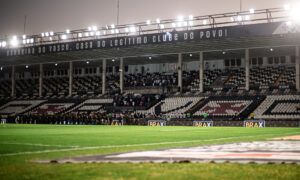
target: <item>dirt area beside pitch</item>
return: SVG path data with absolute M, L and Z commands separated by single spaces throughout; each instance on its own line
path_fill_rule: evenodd
M 237 163 L 261 163 L 265 164 L 270 163 L 293 163 L 300 164 L 300 141 L 271 141 L 262 141 L 246 142 L 210 145 L 192 147 L 176 148 L 171 148 L 159 150 L 141 151 L 130 152 L 114 154 L 86 156 L 49 160 L 39 160 L 34 162 L 45 163 L 129 163 L 143 163 L 147 162 L 160 163 L 176 163 L 180 162 L 189 163 L 207 163 L 211 162 L 220 163 L 228 162 Z
M 294 136 L 290 136 L 280 137 L 272 138 L 272 140 L 300 140 L 300 135 L 296 135 Z

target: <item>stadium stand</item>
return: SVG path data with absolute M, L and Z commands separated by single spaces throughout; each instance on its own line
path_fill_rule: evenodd
M 219 78 L 222 73 L 222 71 L 221 69 L 217 69 L 213 70 L 205 70 L 204 73 L 204 83 L 206 87 L 208 87 L 212 85 L 215 80 Z M 200 78 L 196 78 L 191 84 L 191 91 L 197 91 L 199 90 L 199 86 L 200 80 L 198 79 Z M 199 76 L 199 71 L 197 71 L 196 74 L 197 77 Z M 225 69 L 224 71 L 223 73 L 225 73 Z M 206 88 L 207 90 L 210 88 Z
M 69 109 L 74 107 L 82 102 L 82 100 L 78 99 L 52 99 L 54 100 L 49 100 L 38 105 L 37 107 L 33 108 L 26 113 L 32 114 L 47 115 L 60 114 L 65 112 Z
M 106 106 L 112 105 L 113 101 L 113 99 L 109 98 L 107 99 L 89 99 L 81 103 L 75 107 L 69 110 L 68 111 L 68 112 L 79 113 L 87 113 L 96 112 L 94 113 L 100 112 L 104 112 Z
M 294 67 L 300 63 L 296 57 L 300 50 L 291 28 L 285 21 L 279 21 L 268 13 L 276 13 L 280 10 L 269 9 L 258 12 L 259 15 L 267 13 L 267 18 L 256 24 L 251 21 L 236 22 L 234 17 L 229 18 L 219 27 L 213 21 L 209 29 L 199 26 L 187 31 L 178 27 L 174 27 L 174 31 L 167 32 L 163 30 L 157 34 L 157 26 L 147 30 L 140 28 L 137 39 L 126 38 L 129 33 L 111 34 L 95 38 L 89 37 L 82 37 L 83 39 L 69 39 L 62 44 L 53 41 L 49 44 L 46 43 L 44 52 L 39 46 L 33 53 L 30 49 L 25 49 L 26 53 L 21 54 L 25 45 L 14 49 L 9 47 L 0 51 L 4 63 L 5 73 L 1 64 L 0 81 L 0 115 L 29 115 L 45 116 L 49 115 L 73 117 L 75 113 L 85 117 L 91 114 L 130 114 L 137 118 L 149 116 L 158 119 L 173 118 L 177 119 L 190 118 L 202 118 L 203 114 L 207 113 L 209 118 L 230 120 L 235 118 L 246 119 L 253 111 L 256 118 L 272 120 L 283 119 L 290 119 L 295 121 L 299 120 L 299 86 L 296 86 L 297 76 L 299 85 L 299 69 Z M 46 58 L 41 65 L 28 70 L 14 67 L 23 65 L 23 56 L 28 58 L 28 63 L 36 61 L 28 54 Z M 49 66 L 57 56 L 58 63 L 65 63 L 60 68 L 52 66 L 48 72 L 40 73 L 43 69 L 43 65 Z M 68 38 L 75 38 L 79 33 L 71 31 Z M 278 42 L 277 47 L 270 47 L 273 42 Z M 87 57 L 94 57 L 93 60 L 84 62 Z M 203 72 L 203 79 L 199 77 L 199 71 Z M 112 38 L 116 38 L 115 42 L 108 41 Z M 89 120 L 83 124 L 92 124 Z M 199 20 L 203 17 L 194 19 L 195 22 Z M 35 35 L 36 39 L 44 38 Z M 153 25 L 148 23 L 147 28 Z M 15 58 L 16 62 L 9 60 Z M 40 41 L 43 46 L 45 41 Z M 218 14 L 215 18 L 221 18 Z M 260 46 L 255 48 L 256 43 Z M 173 26 L 177 23 L 175 19 Z
M 15 100 L 10 102 L 0 107 L 0 115 L 8 115 L 13 116 L 11 115 L 21 114 L 33 108 L 34 108 L 40 104 L 46 101 L 44 100 Z
M 267 96 L 265 100 L 254 112 L 254 114 L 255 118 L 262 119 L 269 119 L 273 120 L 284 119 L 299 119 L 300 117 L 300 95 L 285 95 L 277 96 L 270 95 L 272 96 Z
M 161 101 L 152 107 L 147 110 L 138 110 L 135 112 L 139 114 L 150 115 L 155 115 L 168 117 L 177 118 L 185 118 L 186 116 L 186 112 L 198 102 L 204 98 L 198 97 L 170 97 Z
M 265 97 L 263 96 L 212 96 L 208 98 L 205 101 L 192 111 L 190 112 L 196 117 L 202 117 L 204 113 L 208 113 L 209 117 L 218 118 L 232 118 L 238 116 L 243 118 L 247 118 L 252 111 L 263 101 Z

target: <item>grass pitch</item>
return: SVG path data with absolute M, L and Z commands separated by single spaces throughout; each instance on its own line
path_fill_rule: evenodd
M 195 164 L 182 164 L 178 163 L 170 164 L 155 164 L 149 163 L 133 164 L 129 163 L 113 164 L 98 163 L 94 164 L 39 164 L 31 162 L 31 160 L 52 159 L 88 155 L 105 154 L 138 150 L 146 150 L 163 148 L 191 146 L 234 142 L 267 140 L 267 138 L 295 135 L 300 135 L 300 128 L 253 128 L 231 127 L 211 127 L 207 128 L 193 127 L 157 127 L 135 126 L 100 126 L 68 125 L 23 125 L 7 124 L 5 125 L 0 125 L 0 179 L 101 179 L 300 179 L 300 166 L 291 164 L 266 164 L 262 165 L 254 164 L 231 164 L 227 163 L 217 164 L 212 163 L 206 164 L 197 163 Z

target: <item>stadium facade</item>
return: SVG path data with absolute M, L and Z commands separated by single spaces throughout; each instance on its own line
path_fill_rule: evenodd
M 300 108 L 300 63 L 299 55 L 300 29 L 298 24 L 290 20 L 287 10 L 278 8 L 258 10 L 252 12 L 238 12 L 164 20 L 150 21 L 128 25 L 98 27 L 62 32 L 45 32 L 38 35 L 15 37 L 9 39 L 1 40 L 0 53 L 1 75 L 1 101 L 0 115 L 11 116 L 26 114 L 58 114 L 78 113 L 129 112 L 151 118 L 164 119 L 173 118 L 174 125 L 182 123 L 183 119 L 189 119 L 202 118 L 204 113 L 208 113 L 210 119 L 228 120 L 224 122 L 218 121 L 215 125 L 242 125 L 240 119 L 247 119 L 251 114 L 256 118 L 270 121 L 266 125 L 275 126 L 299 126 Z M 193 121 L 187 121 L 190 125 Z M 278 123 L 273 122 L 278 119 Z

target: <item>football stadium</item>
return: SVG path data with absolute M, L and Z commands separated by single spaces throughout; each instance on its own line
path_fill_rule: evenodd
M 100 24 L 102 16 L 97 24 L 61 31 L 50 30 L 38 33 L 25 33 L 26 17 L 25 15 L 24 34 L 7 35 L 0 30 L 0 179 L 300 179 L 300 7 L 300 3 L 282 4 L 276 7 L 270 2 L 269 8 L 242 8 L 242 0 L 239 1 L 241 7 L 239 11 L 194 15 L 186 14 L 171 18 L 156 18 L 130 23 L 119 23 L 119 10 L 127 1 L 115 1 L 117 8 L 117 22 L 110 24 Z

